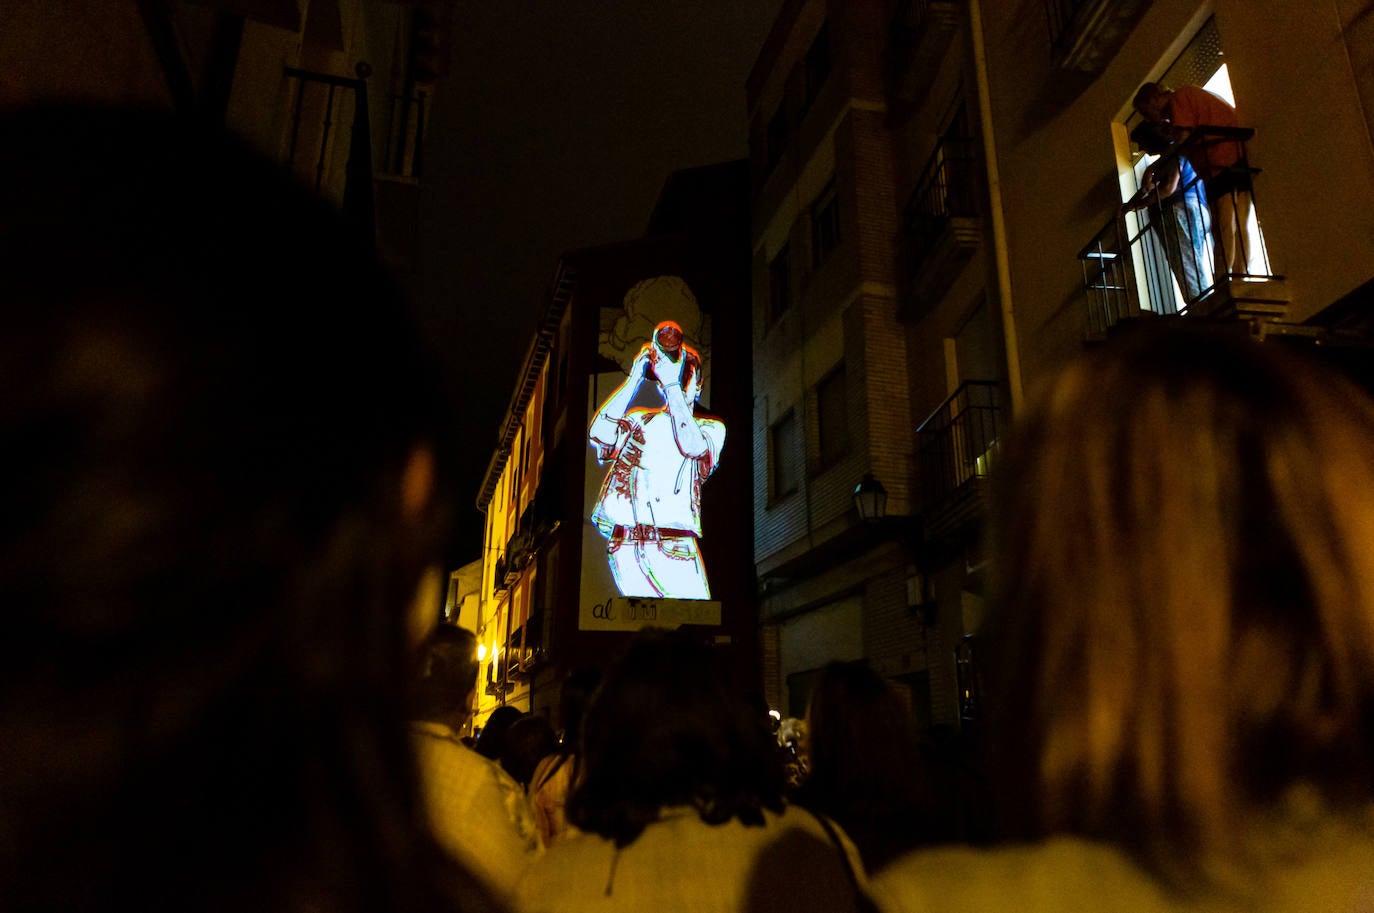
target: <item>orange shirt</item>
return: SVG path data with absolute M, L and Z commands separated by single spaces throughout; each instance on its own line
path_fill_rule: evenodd
M 1186 85 L 1178 88 L 1170 95 L 1168 110 L 1170 120 L 1175 127 L 1189 129 L 1208 126 L 1234 128 L 1238 126 L 1236 110 L 1222 98 L 1197 86 Z M 1205 180 L 1236 164 L 1241 159 L 1241 145 L 1236 142 L 1207 142 L 1199 146 L 1189 148 L 1188 157 L 1195 170 Z

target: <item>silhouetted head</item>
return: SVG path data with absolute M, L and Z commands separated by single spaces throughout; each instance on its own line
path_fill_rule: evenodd
M 499 761 L 505 748 L 505 742 L 508 730 L 518 720 L 524 716 L 523 712 L 511 705 L 501 705 L 493 710 L 487 718 L 478 737 L 475 749 L 478 753 L 494 761 Z
M 456 729 L 461 728 L 471 712 L 480 666 L 477 656 L 477 637 L 469 630 L 448 624 L 439 624 L 434 628 L 421 648 L 417 681 L 412 699 L 411 712 L 414 719 L 445 723 Z
M 1189 867 L 1228 856 L 1253 815 L 1266 814 L 1294 784 L 1312 783 L 1336 809 L 1362 806 L 1374 793 L 1374 405 L 1359 388 L 1279 347 L 1250 340 L 1239 326 L 1211 331 L 1164 321 L 1126 334 L 1067 370 L 1022 425 L 1001 459 L 993 528 L 997 590 L 989 667 L 1006 747 L 1002 771 L 1020 774 L 1008 794 L 1034 797 L 1029 816 L 1040 832 L 1071 831 L 1119 841 L 1161 866 Z
M 517 783 L 527 787 L 539 762 L 554 752 L 557 746 L 557 739 L 549 722 L 542 716 L 526 715 L 514 721 L 506 732 L 504 748 L 499 759 L 502 767 Z
M 874 870 L 926 836 L 930 829 L 929 812 L 924 803 L 926 782 L 910 712 L 888 683 L 863 661 L 833 662 L 824 667 L 812 688 L 807 711 L 805 743 L 810 769 L 796 796 L 797 803 L 832 817 L 843 826 L 858 845 L 866 864 Z
M 1160 84 L 1152 82 L 1147 82 L 1141 86 L 1133 100 L 1133 106 L 1146 120 L 1159 122 L 1167 119 L 1166 115 L 1169 98 L 1172 93 Z
M 410 658 L 403 621 L 424 567 L 438 560 L 444 529 L 444 462 L 428 455 L 448 417 L 413 320 L 361 241 L 333 212 L 235 139 L 159 114 L 49 107 L 0 114 L 0 446 L 10 467 L 0 482 L 0 603 L 5 606 L 0 764 L 0 908 L 125 909 L 197 902 L 226 909 L 433 907 L 433 843 L 416 829 L 415 790 L 402 705 Z
M 1167 125 L 1160 122 L 1147 120 L 1140 123 L 1131 131 L 1130 138 L 1143 151 L 1148 154 L 1157 156 L 1167 153 L 1174 144 L 1173 136 Z
M 665 806 L 692 806 L 708 824 L 737 818 L 747 824 L 762 824 L 762 809 L 781 810 L 783 781 L 775 744 L 764 715 L 754 713 L 731 683 L 711 648 L 676 632 L 648 631 L 637 635 L 620 661 L 607 672 L 584 722 L 581 780 L 568 801 L 568 818 L 576 827 L 613 839 L 621 846 L 632 843 Z

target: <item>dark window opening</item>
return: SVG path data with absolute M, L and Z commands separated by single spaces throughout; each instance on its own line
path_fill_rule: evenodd
M 847 453 L 849 441 L 848 434 L 845 368 L 841 365 L 821 380 L 816 389 L 819 450 L 819 467 L 823 469 L 833 465 Z
M 783 246 L 769 264 L 769 293 L 768 324 L 773 324 L 789 308 L 791 295 L 790 280 L 790 257 L 788 244 Z
M 796 492 L 800 484 L 800 475 L 797 462 L 798 425 L 794 411 L 790 410 L 770 428 L 770 463 L 771 491 L 773 498 L 777 499 Z
M 840 225 L 838 199 L 833 177 L 811 207 L 812 233 L 812 268 L 818 267 L 840 243 Z

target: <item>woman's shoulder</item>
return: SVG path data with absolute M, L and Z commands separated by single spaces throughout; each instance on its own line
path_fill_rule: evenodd
M 1133 913 L 1239 913 L 1296 913 L 1319 909 L 1336 913 L 1363 913 L 1374 908 L 1374 841 L 1368 828 L 1342 820 L 1279 832 L 1257 825 L 1254 852 L 1238 860 L 1212 865 L 1205 885 L 1168 888 L 1122 850 L 1103 843 L 1063 836 L 1038 843 L 986 849 L 951 847 L 920 850 L 902 857 L 872 878 L 869 893 L 881 913 L 915 913 L 959 909 L 975 913 L 1013 909 L 1034 913 L 1053 910 L 1074 913 L 1108 909 Z
M 872 877 L 869 892 L 881 913 L 899 913 L 959 909 L 975 913 L 1015 909 L 1033 913 L 1052 910 L 1073 913 L 1109 909 L 1127 911 L 1165 911 L 1177 909 L 1157 883 L 1124 854 L 1108 845 L 1064 836 L 1039 843 L 982 849 L 961 846 L 923 849 L 902 857 Z

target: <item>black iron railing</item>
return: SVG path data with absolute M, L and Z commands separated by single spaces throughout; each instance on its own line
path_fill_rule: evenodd
M 1080 10 L 1087 5 L 1088 0 L 1044 0 L 1051 47 L 1054 52 L 1059 53 L 1063 51 L 1067 36 Z
M 1087 309 L 1087 331 L 1089 336 L 1096 338 L 1105 334 L 1108 328 L 1125 318 L 1133 316 L 1139 311 L 1138 297 L 1130 286 L 1134 281 L 1134 272 L 1128 262 L 1129 245 L 1125 241 L 1126 230 L 1124 220 L 1120 215 L 1112 219 L 1078 254 L 1083 277 L 1083 287 Z
M 958 26 L 963 0 L 899 0 L 891 20 L 887 52 L 884 65 L 887 87 L 892 99 L 902 104 L 913 105 L 923 100 L 945 49 Z
M 964 383 L 939 406 L 917 429 L 923 510 L 928 513 L 939 510 L 948 500 L 966 490 L 971 483 L 986 478 L 993 465 L 1003 432 L 998 382 L 971 380 Z
M 912 36 L 919 35 L 935 17 L 943 17 L 958 6 L 958 0 L 899 0 L 892 19 L 892 30 L 897 33 L 905 33 L 900 38 L 909 42 Z
M 420 178 L 423 172 L 423 139 L 425 131 L 427 112 L 427 92 L 420 90 L 413 95 L 392 94 L 389 98 L 388 130 L 383 171 L 388 174 L 403 177 Z
M 1144 312 L 1159 314 L 1189 313 L 1231 281 L 1263 282 L 1275 279 L 1255 212 L 1252 183 L 1259 170 L 1250 166 L 1244 143 L 1254 132 L 1246 128 L 1200 128 L 1152 164 L 1156 190 L 1133 198 L 1135 207 L 1116 214 L 1079 253 L 1089 336 L 1099 336 L 1120 320 Z
M 977 205 L 974 176 L 976 155 L 975 140 L 962 137 L 944 137 L 938 143 L 922 172 L 915 189 L 904 208 L 903 219 L 904 258 L 909 273 L 913 273 L 929 253 L 939 235 L 951 218 L 977 216 Z
M 375 223 L 370 122 L 368 109 L 366 80 L 372 71 L 367 63 L 359 63 L 355 69 L 357 79 L 287 67 L 284 71 L 286 77 L 295 81 L 288 148 L 285 163 L 293 173 L 305 179 L 316 192 L 330 196 L 334 141 L 337 130 L 349 130 L 348 158 L 345 165 L 341 207 L 344 215 L 364 229 L 368 239 Z

